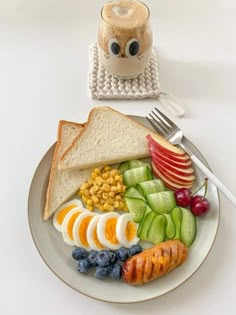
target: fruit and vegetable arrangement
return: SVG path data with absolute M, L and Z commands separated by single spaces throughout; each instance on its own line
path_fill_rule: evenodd
M 61 206 L 54 215 L 53 224 L 56 229 L 61 232 L 64 240 L 68 245 L 76 246 L 72 252 L 72 257 L 77 263 L 77 268 L 80 273 L 87 274 L 93 273 L 96 278 L 101 279 L 110 277 L 116 280 L 122 279 L 132 285 L 136 285 L 146 283 L 163 275 L 180 265 L 186 260 L 189 247 L 193 244 L 197 234 L 197 216 L 205 215 L 210 210 L 210 204 L 206 197 L 207 189 L 207 179 L 196 192 L 190 191 L 194 181 L 194 175 L 190 160 L 186 155 L 180 156 L 172 155 L 159 148 L 154 139 L 148 136 L 151 156 L 151 164 L 138 160 L 124 161 L 116 168 L 109 166 L 93 169 L 89 178 L 80 188 L 78 195 L 81 199 L 75 198 Z M 205 192 L 203 196 L 197 194 L 199 190 L 205 186 Z

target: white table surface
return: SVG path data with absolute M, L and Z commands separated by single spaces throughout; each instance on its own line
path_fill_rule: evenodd
M 236 209 L 221 195 L 221 217 L 219 230 L 213 249 L 202 267 L 191 279 L 174 291 L 160 298 L 140 304 L 122 305 L 103 303 L 86 297 L 72 290 L 55 277 L 41 259 L 32 241 L 27 220 L 27 198 L 32 176 L 41 158 L 55 140 L 58 120 L 61 119 L 84 122 L 90 109 L 94 106 L 106 104 L 128 114 L 146 115 L 157 102 L 152 100 L 136 101 L 94 101 L 89 98 L 87 86 L 88 56 L 88 45 L 96 39 L 97 23 L 99 14 L 103 1 L 57 0 L 0 0 L 0 135 L 1 150 L 0 159 L 1 171 L 0 180 L 1 184 L 0 205 L 1 209 L 0 230 L 1 255 L 0 262 L 0 314 L 8 314 L 104 314 L 163 314 L 167 315 L 180 314 L 236 314 L 235 291 L 236 269 Z M 185 107 L 186 116 L 175 120 L 205 156 L 216 174 L 236 196 L 235 176 L 236 147 L 235 143 L 236 127 L 236 2 L 232 0 L 200 0 L 196 1 L 182 0 L 146 0 L 151 10 L 155 42 L 159 50 L 161 87 L 182 99 Z

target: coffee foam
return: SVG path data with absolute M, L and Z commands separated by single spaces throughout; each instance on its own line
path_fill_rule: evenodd
M 110 24 L 119 28 L 127 29 L 139 27 L 148 19 L 149 15 L 149 11 L 147 7 L 141 2 L 134 0 L 117 0 L 119 1 L 114 1 L 106 3 L 103 8 L 102 12 L 102 16 L 103 20 Z

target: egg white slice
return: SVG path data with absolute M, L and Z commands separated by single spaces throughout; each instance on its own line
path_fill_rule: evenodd
M 121 245 L 117 239 L 116 234 L 116 225 L 118 220 L 120 216 L 118 213 L 114 212 L 109 212 L 111 213 L 102 214 L 100 220 L 98 221 L 97 228 L 97 234 L 99 241 L 103 246 L 109 248 L 107 249 L 115 250 L 121 247 Z
M 93 217 L 90 222 L 87 229 L 87 239 L 89 246 L 92 250 L 102 250 L 106 248 L 99 242 L 99 240 L 97 234 L 97 226 L 99 219 L 100 221 L 101 215 L 97 215 Z
M 63 240 L 69 245 L 74 246 L 75 244 L 74 238 L 73 235 L 73 229 L 76 219 L 85 212 L 89 212 L 87 210 L 81 207 L 77 207 L 72 209 L 67 213 L 63 221 L 62 226 L 62 232 Z
M 139 242 L 139 238 L 137 236 L 138 224 L 133 221 L 131 214 L 127 213 L 120 216 L 117 222 L 116 229 L 116 236 L 121 245 L 127 248 L 129 248 L 133 245 L 137 244 Z
M 54 214 L 53 219 L 52 221 L 55 228 L 60 232 L 62 232 L 62 224 L 64 219 L 66 215 L 70 210 L 74 208 L 79 207 L 83 208 L 83 206 L 82 202 L 78 199 L 74 199 L 65 203 L 57 209 L 57 210 Z
M 94 216 L 98 216 L 97 213 L 86 211 L 86 212 L 81 214 L 76 220 L 73 229 L 73 235 L 74 241 L 76 246 L 85 248 L 88 250 L 90 249 L 89 244 L 87 238 L 87 230 L 90 223 Z

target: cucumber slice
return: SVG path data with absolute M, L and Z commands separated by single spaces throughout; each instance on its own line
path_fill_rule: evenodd
M 167 221 L 165 216 L 163 215 L 156 215 L 152 221 L 151 225 L 148 231 L 148 240 L 153 243 L 156 244 L 157 244 L 164 241 L 166 236 L 166 231 Z
M 159 214 L 168 213 L 175 207 L 176 207 L 176 202 L 175 197 L 173 191 L 163 191 L 161 192 L 149 194 L 146 196 L 147 200 L 147 201 L 152 210 Z
M 153 212 L 151 208 L 147 205 L 146 206 L 145 212 L 142 219 L 142 220 L 139 225 L 137 233 L 138 237 L 140 235 L 143 225 L 144 222 L 146 217 L 148 214 L 148 213 Z
M 134 222 L 138 223 L 141 222 L 142 219 L 146 209 L 146 203 L 144 200 L 136 198 L 125 197 L 125 200 L 129 211 L 132 217 Z
M 151 168 L 147 163 L 148 168 L 147 173 L 148 171 L 149 180 L 152 180 L 154 178 L 151 170 Z
M 137 184 L 137 188 L 139 192 L 145 196 L 149 194 L 158 192 L 165 191 L 166 189 L 164 184 L 162 180 L 158 179 L 153 179 L 155 180 L 151 180 Z
M 138 237 L 142 240 L 146 241 L 150 241 L 148 237 L 148 233 L 152 222 L 153 220 L 157 215 L 157 214 L 152 211 L 150 212 L 146 215 L 142 224 L 142 228 L 140 229 L 140 233 L 138 233 Z
M 165 217 L 167 221 L 166 231 L 166 235 L 167 239 L 171 239 L 174 238 L 175 234 L 176 234 L 176 230 L 175 225 L 172 218 L 171 214 L 164 214 Z
M 137 184 L 141 182 L 148 181 L 150 177 L 150 173 L 149 172 L 150 170 L 148 166 L 146 165 L 138 168 L 134 168 L 129 170 L 126 170 L 123 174 L 124 183 L 127 187 L 134 186 Z
M 196 238 L 197 230 L 197 223 L 196 218 L 189 209 L 183 208 L 181 208 L 182 212 L 182 220 L 180 228 L 180 238 L 183 243 L 188 247 L 190 247 L 195 239 Z
M 130 187 L 130 189 L 129 187 L 125 193 L 125 197 L 134 198 L 141 199 L 145 201 L 146 201 L 145 197 L 135 188 L 134 187 Z
M 120 163 L 120 165 L 118 166 L 118 170 L 122 173 L 127 170 L 129 169 L 129 161 L 127 161 Z
M 130 160 L 129 162 L 128 160 L 129 168 L 129 169 L 138 168 L 146 165 L 148 164 L 138 160 Z
M 182 219 L 182 215 L 183 216 L 181 208 L 177 207 L 173 209 L 171 213 L 172 218 L 175 226 L 175 234 L 174 239 L 178 239 L 179 241 L 180 237 L 180 231 Z

